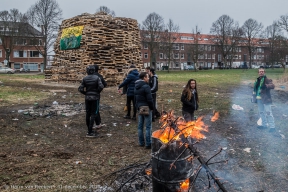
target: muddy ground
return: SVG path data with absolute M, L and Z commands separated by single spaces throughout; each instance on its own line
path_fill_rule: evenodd
M 150 150 L 138 146 L 137 139 L 137 121 L 124 119 L 125 96 L 120 96 L 117 92 L 115 87 L 107 88 L 103 91 L 101 99 L 101 110 L 102 123 L 107 125 L 99 130 L 100 136 L 96 138 L 86 138 L 85 114 L 83 105 L 84 97 L 77 92 L 77 85 L 67 86 L 33 82 L 27 82 L 30 88 L 48 93 L 48 99 L 23 105 L 22 103 L 0 107 L 0 173 L 1 191 L 88 191 L 89 186 L 92 190 L 105 175 L 135 162 L 148 162 L 150 158 Z M 243 191 L 248 192 L 265 191 L 287 191 L 288 185 L 288 132 L 287 128 L 288 118 L 288 96 L 287 92 L 275 90 L 271 92 L 274 100 L 272 109 L 276 122 L 277 132 L 272 134 L 265 130 L 257 130 L 256 125 L 258 118 L 256 105 L 249 102 L 252 90 L 248 84 L 244 84 L 236 88 L 228 87 L 218 88 L 199 85 L 200 95 L 200 108 L 195 115 L 199 116 L 204 115 L 204 121 L 209 127 L 209 132 L 205 133 L 206 138 L 197 145 L 198 150 L 207 159 L 217 152 L 221 146 L 224 150 L 214 161 L 228 159 L 228 164 L 218 164 L 210 166 L 216 175 L 223 181 L 227 191 Z M 158 109 L 174 109 L 176 115 L 181 115 L 180 93 L 184 83 L 170 83 L 160 84 L 158 96 Z M 194 191 L 217 191 L 213 187 L 208 190 L 206 185 L 205 172 L 197 182 Z M 220 111 L 220 119 L 214 123 L 209 122 L 214 110 Z M 240 105 L 245 110 L 232 110 L 232 104 Z M 153 130 L 159 129 L 159 122 L 153 122 Z M 11 82 L 5 85 L 17 88 L 18 84 Z

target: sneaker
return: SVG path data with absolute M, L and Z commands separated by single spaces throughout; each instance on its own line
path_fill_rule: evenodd
M 124 115 L 124 119 L 131 119 L 131 117 L 126 115 L 125 117 Z
M 105 124 L 100 124 L 95 126 L 96 129 L 100 129 L 105 126 L 107 125 Z
M 141 147 L 145 147 L 145 145 L 140 145 L 140 144 L 137 146 Z
M 98 136 L 94 133 L 88 133 L 87 132 L 86 137 L 91 138 Z
M 269 133 L 273 133 L 277 131 L 276 130 L 275 128 L 270 128 L 269 131 Z
M 145 146 L 145 149 L 151 149 L 151 145 L 147 145 L 149 146 Z
M 258 124 L 257 128 L 260 129 L 266 129 L 268 127 L 264 126 L 261 126 L 263 125 L 259 126 Z

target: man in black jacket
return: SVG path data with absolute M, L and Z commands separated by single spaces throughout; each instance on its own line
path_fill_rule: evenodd
M 152 119 L 153 101 L 150 88 L 148 84 L 149 82 L 149 77 L 148 73 L 144 72 L 141 72 L 139 76 L 140 79 L 135 82 L 134 96 L 135 96 L 136 103 L 136 107 L 139 111 L 139 107 L 144 106 L 149 106 L 150 112 L 149 110 L 149 115 L 138 115 L 138 133 L 139 145 L 144 147 L 145 145 L 146 149 L 151 149 L 151 138 L 152 122 L 151 124 Z M 146 143 L 144 140 L 143 127 L 144 129 L 144 122 L 146 125 L 146 134 L 145 139 L 146 137 Z
M 154 123 L 155 119 L 156 118 L 157 118 L 161 116 L 157 109 L 156 105 L 157 103 L 157 94 L 156 94 L 158 90 L 158 77 L 156 73 L 155 74 L 155 70 L 154 68 L 146 67 L 146 71 L 149 75 L 149 85 L 151 89 L 151 92 L 153 100 L 153 109 L 152 120 Z
M 86 116 L 86 124 L 88 128 L 88 132 L 86 136 L 87 137 L 96 137 L 95 133 L 92 132 L 92 128 L 94 123 L 96 112 L 99 108 L 99 103 L 100 93 L 103 89 L 103 85 L 99 77 L 95 75 L 94 74 L 95 70 L 94 66 L 88 66 L 86 70 L 88 75 L 87 76 L 83 78 L 81 85 L 79 86 L 78 91 L 85 95 Z
M 95 70 L 94 75 L 97 75 L 100 79 L 104 87 L 104 89 L 107 85 L 107 84 L 102 75 L 98 73 L 99 68 L 98 65 L 94 64 L 94 66 Z M 98 111 L 96 111 L 96 116 L 95 120 L 96 128 L 100 128 L 102 127 L 101 123 L 100 108 L 100 106 Z M 100 95 L 99 97 L 99 107 L 100 105 Z

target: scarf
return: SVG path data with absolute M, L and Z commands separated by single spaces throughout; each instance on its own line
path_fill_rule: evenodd
M 263 85 L 264 81 L 266 77 L 266 75 L 265 75 L 261 77 L 260 82 L 258 87 L 257 88 L 258 81 L 258 77 L 256 80 L 254 84 L 254 89 L 253 94 L 256 94 L 256 99 L 261 99 L 260 92 L 261 94 L 261 88 Z

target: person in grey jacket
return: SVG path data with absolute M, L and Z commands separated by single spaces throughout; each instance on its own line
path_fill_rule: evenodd
M 100 93 L 103 89 L 104 87 L 102 83 L 100 78 L 96 75 L 94 75 L 95 70 L 94 66 L 88 66 L 86 70 L 88 75 L 85 77 L 83 79 L 80 86 L 79 85 L 78 91 L 85 95 L 86 116 L 86 123 L 88 130 L 86 137 L 95 137 L 97 133 L 93 133 L 92 130 L 97 110 L 99 110 L 99 103 Z
M 145 146 L 147 150 L 148 149 L 151 149 L 151 141 L 152 119 L 153 101 L 151 93 L 150 86 L 148 85 L 149 81 L 149 75 L 145 72 L 141 72 L 139 76 L 140 79 L 135 82 L 134 97 L 135 95 L 137 109 L 139 110 L 139 107 L 144 106 L 149 106 L 150 112 L 149 110 L 149 115 L 138 115 L 138 134 L 139 146 Z M 146 134 L 145 139 L 146 137 L 146 143 L 144 140 L 143 127 L 144 129 L 144 122 L 146 125 Z

